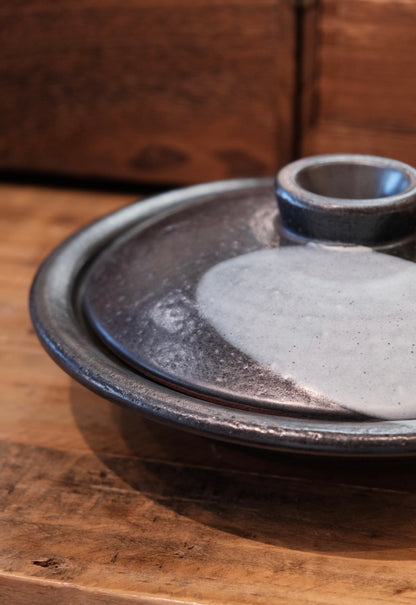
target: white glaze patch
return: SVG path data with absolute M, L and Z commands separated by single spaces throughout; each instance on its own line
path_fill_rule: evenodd
M 237 257 L 219 264 L 205 274 L 198 286 L 197 301 L 202 314 L 228 342 L 257 362 L 285 377 L 294 380 L 298 386 L 329 399 L 349 409 L 384 419 L 416 419 L 416 264 L 362 247 L 339 247 L 310 244 L 255 252 Z

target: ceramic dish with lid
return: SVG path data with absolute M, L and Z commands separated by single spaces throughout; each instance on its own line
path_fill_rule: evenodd
M 169 192 L 129 206 L 84 228 L 58 247 L 43 263 L 32 286 L 30 306 L 33 323 L 43 345 L 59 365 L 80 382 L 111 401 L 134 408 L 147 416 L 216 438 L 278 450 L 345 455 L 390 456 L 416 454 L 416 321 L 413 306 L 416 295 L 416 171 L 406 164 L 372 156 L 330 155 L 303 159 L 284 167 L 274 179 L 243 179 L 207 184 Z

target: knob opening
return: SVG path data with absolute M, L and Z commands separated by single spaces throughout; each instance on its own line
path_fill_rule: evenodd
M 296 177 L 297 184 L 304 189 L 314 194 L 337 199 L 360 199 L 381 198 L 399 194 L 406 190 L 410 184 L 409 176 L 397 169 L 377 166 L 347 161 L 343 163 L 338 162 L 314 165 L 310 165 L 300 170 Z

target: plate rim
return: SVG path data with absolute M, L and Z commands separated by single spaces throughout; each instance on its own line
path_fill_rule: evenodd
M 416 454 L 416 420 L 332 421 L 254 412 L 225 406 L 187 395 L 147 378 L 117 358 L 93 337 L 77 311 L 76 296 L 82 282 L 82 274 L 93 258 L 116 238 L 133 226 L 183 209 L 217 194 L 270 185 L 273 189 L 273 177 L 225 180 L 173 190 L 133 203 L 99 219 L 77 231 L 55 248 L 46 258 L 37 271 L 30 291 L 29 308 L 32 322 L 41 344 L 60 367 L 76 380 L 99 395 L 117 404 L 134 409 L 153 419 L 209 437 L 241 444 L 289 452 L 351 456 L 403 456 Z

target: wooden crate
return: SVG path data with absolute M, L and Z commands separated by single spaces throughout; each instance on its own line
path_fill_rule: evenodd
M 0 171 L 26 171 L 164 183 L 194 182 L 230 177 L 271 173 L 292 157 L 293 104 L 295 68 L 295 11 L 286 0 L 157 0 L 132 0 L 122 3 L 115 0 L 27 0 L 17 3 L 5 3 L 0 9 L 0 25 L 2 32 L 0 118 L 1 123 Z
M 392 157 L 416 165 L 416 3 L 412 0 L 322 0 L 305 10 L 303 28 L 303 74 L 304 86 L 302 98 L 303 121 L 299 153 L 303 155 L 333 152 L 358 152 Z
M 359 152 L 390 156 L 416 165 L 416 86 L 414 78 L 416 71 L 416 3 L 412 0 L 186 0 L 131 0 L 126 4 L 111 0 L 58 0 L 27 0 L 0 7 L 0 25 L 2 32 L 0 118 L 0 170 L 115 179 L 159 183 L 187 183 L 242 176 L 270 174 L 295 157 L 330 152 Z

